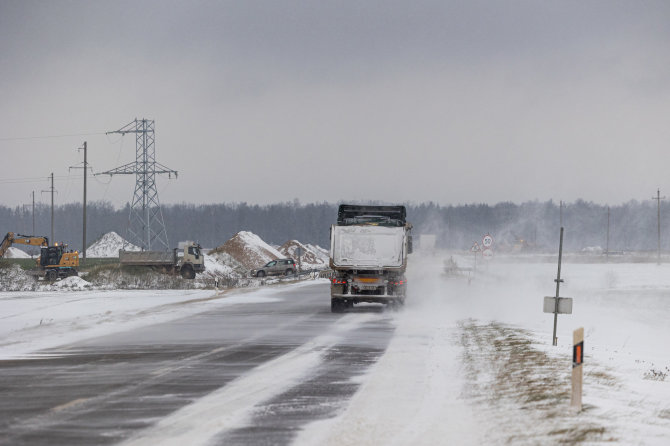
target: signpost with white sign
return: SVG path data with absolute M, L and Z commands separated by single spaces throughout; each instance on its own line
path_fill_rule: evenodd
M 552 296 L 544 296 L 544 305 L 543 309 L 545 313 L 554 313 L 557 308 L 558 314 L 572 314 L 572 298 L 566 297 L 559 297 L 558 307 L 556 304 L 556 298 Z
M 572 298 L 563 298 L 559 297 L 560 283 L 562 283 L 561 274 L 562 250 L 564 229 L 562 226 L 560 230 L 559 255 L 558 260 L 558 268 L 557 277 L 554 281 L 556 282 L 556 293 L 555 297 L 544 297 L 544 312 L 550 313 L 554 313 L 554 323 L 553 330 L 552 345 L 557 346 L 557 340 L 556 334 L 557 330 L 557 318 L 558 314 L 572 314 Z

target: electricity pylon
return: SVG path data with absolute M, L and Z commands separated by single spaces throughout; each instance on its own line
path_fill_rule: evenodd
M 159 244 L 165 251 L 170 249 L 155 182 L 156 174 L 168 174 L 170 179 L 173 173 L 177 177 L 178 172 L 170 169 L 157 162 L 155 158 L 155 144 L 154 121 L 145 119 L 140 120 L 136 119 L 118 130 L 109 132 L 107 134 L 118 133 L 123 135 L 133 132 L 136 136 L 136 161 L 102 173 L 110 175 L 123 174 L 136 174 L 136 183 L 133 199 L 130 209 L 126 240 L 145 250 L 155 249 Z

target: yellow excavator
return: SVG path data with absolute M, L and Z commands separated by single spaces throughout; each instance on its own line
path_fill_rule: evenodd
M 36 263 L 37 269 L 33 272 L 37 275 L 44 275 L 47 280 L 53 281 L 60 277 L 77 276 L 78 274 L 77 269 L 79 265 L 79 253 L 75 251 L 67 251 L 67 244 L 57 243 L 53 246 L 49 246 L 49 242 L 47 236 L 38 236 L 15 234 L 9 231 L 0 244 L 0 257 L 1 259 L 12 244 L 21 244 L 35 246 L 39 246 L 41 251 L 40 255 Z

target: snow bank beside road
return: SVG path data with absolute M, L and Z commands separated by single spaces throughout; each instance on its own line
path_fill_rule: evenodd
M 299 436 L 296 445 L 343 445 L 528 444 L 589 443 L 665 445 L 670 437 L 670 333 L 670 265 L 640 264 L 563 264 L 561 295 L 574 298 L 573 315 L 558 316 L 558 347 L 551 346 L 553 315 L 542 313 L 543 296 L 555 293 L 556 264 L 543 263 L 506 263 L 494 261 L 478 267 L 478 274 L 469 286 L 466 277 L 446 277 L 440 270 L 444 258 L 413 256 L 409 264 L 407 308 L 396 316 L 397 331 L 384 355 L 361 380 L 361 387 L 345 411 L 335 418 L 310 424 Z M 569 410 L 572 353 L 572 329 L 585 327 L 584 410 L 577 415 Z M 466 258 L 460 258 L 461 266 L 471 266 Z

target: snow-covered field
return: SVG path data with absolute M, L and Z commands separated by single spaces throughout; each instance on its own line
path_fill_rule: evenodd
M 337 417 L 308 424 L 296 440 L 298 445 L 457 444 L 669 444 L 670 429 L 670 265 L 640 264 L 563 264 L 561 295 L 574 298 L 573 314 L 558 316 L 558 347 L 551 346 L 553 315 L 542 313 L 543 297 L 555 293 L 556 264 L 495 260 L 480 269 L 473 281 L 443 274 L 443 262 L 447 254 L 413 255 L 409 270 L 410 290 L 405 310 L 390 314 L 397 329 L 384 356 L 356 381 L 362 384 L 348 405 Z M 0 358 L 24 357 L 42 349 L 113 332 L 169 320 L 206 310 L 212 306 L 276 299 L 277 287 L 222 295 L 209 291 L 70 291 L 0 293 Z M 578 414 L 569 409 L 573 329 L 585 328 L 584 410 Z M 284 361 L 281 384 L 287 387 L 318 364 L 318 357 L 309 356 L 310 361 Z M 342 316 L 341 329 L 362 317 L 361 313 Z M 254 373 L 231 387 L 254 386 Z M 470 258 L 455 257 L 460 266 L 470 266 Z M 366 318 L 389 317 L 389 312 L 366 314 Z M 267 379 L 265 369 L 257 371 L 258 380 Z

